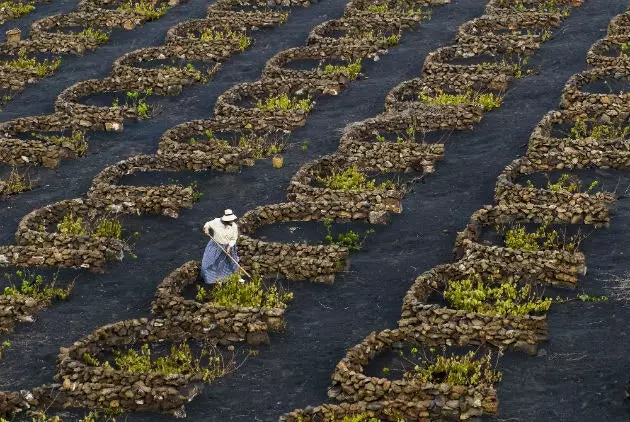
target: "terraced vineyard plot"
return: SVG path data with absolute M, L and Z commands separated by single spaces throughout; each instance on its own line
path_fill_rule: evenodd
M 511 90 L 508 90 L 504 100 L 497 97 L 512 86 L 509 84 L 510 78 L 521 79 L 531 75 L 522 67 L 522 61 L 511 64 L 506 57 L 489 65 L 460 66 L 446 56 L 430 55 L 424 70 L 431 74 L 426 79 L 440 86 L 439 90 L 425 90 L 422 95 L 419 93 L 416 101 L 408 101 L 412 104 L 402 107 L 395 105 L 396 100 L 387 102 L 392 107 L 381 116 L 348 127 L 342 136 L 339 152 L 301 167 L 290 181 L 291 174 L 298 170 L 296 163 L 288 160 L 284 170 L 271 170 L 261 162 L 240 174 L 222 174 L 198 189 L 172 185 L 127 184 L 125 177 L 132 173 L 212 168 L 221 170 L 237 170 L 240 166 L 255 164 L 254 160 L 261 158 L 255 147 L 241 151 L 234 146 L 226 145 L 221 140 L 207 134 L 209 129 L 212 133 L 220 122 L 237 127 L 247 139 L 253 139 L 244 133 L 252 130 L 254 140 L 271 127 L 289 131 L 306 124 L 303 129 L 297 129 L 296 134 L 309 133 L 309 125 L 313 119 L 327 119 L 334 103 L 348 104 L 345 98 L 353 98 L 364 81 L 350 82 L 352 74 L 336 75 L 331 80 L 328 75 L 312 73 L 313 80 L 306 80 L 306 89 L 318 94 L 311 97 L 295 87 L 290 80 L 283 85 L 273 81 L 282 76 L 264 76 L 258 84 L 239 84 L 219 98 L 215 108 L 215 120 L 191 122 L 167 131 L 161 140 L 157 155 L 136 156 L 109 167 L 95 178 L 87 198 L 58 203 L 45 210 L 35 211 L 18 228 L 18 245 L 10 248 L 41 245 L 43 253 L 50 245 L 60 246 L 64 252 L 76 257 L 69 260 L 51 255 L 45 264 L 79 266 L 87 263 L 93 270 L 106 270 L 106 276 L 93 276 L 92 280 L 112 280 L 109 273 L 125 266 L 126 264 L 105 264 L 104 261 L 119 258 L 121 248 L 112 243 L 105 245 L 102 240 L 87 236 L 79 230 L 93 231 L 91 220 L 103 213 L 98 209 L 107 203 L 113 213 L 143 214 L 126 228 L 133 230 L 136 224 L 145 226 L 140 230 L 145 235 L 135 244 L 138 251 L 149 251 L 162 245 L 169 245 L 169 231 L 198 226 L 198 221 L 208 211 L 198 207 L 205 204 L 215 204 L 210 207 L 221 208 L 221 202 L 242 200 L 243 208 L 252 210 L 244 215 L 241 224 L 242 234 L 241 247 L 246 252 L 243 261 L 247 269 L 257 269 L 263 276 L 274 276 L 278 274 L 290 279 L 310 279 L 315 281 L 330 282 L 337 278 L 334 286 L 309 287 L 303 283 L 294 283 L 296 300 L 293 317 L 290 316 L 293 303 L 289 304 L 285 334 L 271 334 L 272 345 L 262 356 L 251 359 L 248 366 L 232 378 L 229 377 L 212 386 L 212 396 L 228 402 L 233 394 L 221 395 L 220 390 L 258 369 L 267 375 L 261 377 L 248 377 L 241 387 L 245 392 L 254 388 L 252 384 L 263 382 L 270 377 L 283 376 L 300 378 L 309 372 L 290 369 L 271 374 L 270 368 L 278 368 L 278 358 L 292 351 L 279 352 L 283 346 L 290 345 L 298 331 L 308 335 L 309 331 L 302 328 L 319 327 L 324 321 L 329 322 L 328 333 L 331 327 L 340 328 L 339 322 L 348 318 L 344 314 L 356 315 L 354 312 L 341 311 L 339 303 L 330 302 L 330 294 L 334 291 L 347 293 L 338 297 L 340 301 L 356 298 L 356 293 L 348 295 L 352 283 L 344 283 L 355 277 L 352 273 L 335 273 L 346 268 L 348 248 L 342 245 L 330 245 L 328 250 L 307 245 L 303 250 L 286 244 L 276 244 L 258 239 L 256 235 L 260 228 L 273 229 L 273 225 L 283 221 L 313 220 L 324 225 L 332 218 L 339 220 L 366 220 L 372 224 L 382 224 L 391 219 L 391 229 L 396 230 L 398 222 L 419 207 L 408 200 L 402 201 L 404 193 L 418 195 L 412 191 L 410 192 L 400 190 L 395 181 L 381 180 L 381 176 L 372 181 L 374 172 L 400 172 L 408 168 L 425 172 L 421 179 L 425 184 L 412 188 L 421 191 L 435 182 L 439 187 L 442 167 L 449 168 L 449 149 L 453 144 L 451 140 L 462 139 L 462 133 L 474 140 L 493 117 L 486 117 L 480 124 L 479 132 L 462 132 L 479 123 L 482 113 L 501 106 L 495 113 L 500 119 L 503 107 L 509 107 Z M 348 365 L 340 363 L 336 368 L 333 388 L 330 391 L 330 396 L 342 401 L 337 407 L 306 409 L 303 418 L 309 416 L 312 412 L 333 412 L 336 416 L 331 421 L 366 411 L 361 397 L 375 397 L 380 408 L 371 408 L 370 411 L 378 412 L 378 417 L 386 419 L 402 417 L 412 419 L 432 415 L 463 416 L 465 418 L 483 413 L 492 413 L 498 409 L 493 385 L 499 378 L 489 374 L 481 378 L 481 383 L 463 383 L 450 378 L 437 378 L 434 379 L 444 383 L 445 394 L 454 394 L 464 397 L 469 393 L 473 399 L 471 403 L 450 397 L 443 402 L 441 397 L 437 401 L 444 404 L 427 411 L 421 404 L 412 404 L 417 396 L 396 400 L 397 389 L 379 381 L 371 394 L 372 388 L 354 384 L 356 381 L 348 376 Z M 185 337 L 209 336 L 220 342 L 246 340 L 252 343 L 267 342 L 266 331 L 273 332 L 279 321 L 265 321 L 265 318 L 278 319 L 282 315 L 251 315 L 252 320 L 244 324 L 243 316 L 227 320 L 227 325 L 215 325 L 216 313 L 206 311 L 214 307 L 185 311 L 186 308 L 169 308 L 170 305 L 154 306 L 159 318 L 172 311 L 166 320 L 166 330 L 161 328 L 165 322 L 158 319 L 153 322 L 135 321 L 123 323 L 110 331 L 110 327 L 96 332 L 115 341 L 128 341 L 123 339 L 129 333 L 135 331 L 126 327 L 141 327 L 140 330 L 145 331 L 145 323 L 150 325 L 146 328 L 150 333 L 155 329 L 158 337 L 175 334 Z M 391 243 L 380 243 L 376 235 L 365 242 L 370 252 L 366 256 L 380 256 L 371 265 L 378 263 L 381 275 L 388 263 L 397 266 L 385 279 L 392 280 L 392 276 L 402 279 L 407 276 L 401 274 L 400 259 L 406 253 L 383 245 L 391 245 Z M 480 83 L 491 85 L 495 97 L 480 97 L 471 93 L 465 78 L 454 77 L 455 90 L 447 91 L 437 72 L 438 67 L 446 69 L 446 73 L 480 71 Z M 391 338 L 405 340 L 412 336 L 421 343 L 436 342 L 438 345 L 451 337 L 428 337 L 417 325 L 405 326 L 401 321 L 401 327 L 393 331 L 384 331 L 378 336 L 366 339 L 368 345 L 375 341 L 388 343 Z M 181 412 L 177 404 L 187 397 L 195 396 L 196 390 L 186 387 L 175 401 L 167 400 L 152 405 L 150 401 L 139 399 L 133 403 L 125 402 L 124 408 L 165 410 L 169 412 Z M 304 162 L 304 156 L 321 152 L 333 152 L 315 142 L 293 142 L 293 148 L 288 149 L 284 157 Z M 345 336 L 340 343 L 338 336 L 327 345 L 326 350 L 321 356 L 315 356 L 304 363 L 328 361 L 327 373 L 340 356 L 332 356 L 352 344 L 343 344 L 349 340 Z M 306 401 L 315 404 L 324 401 L 313 382 L 308 389 L 298 388 L 285 395 L 299 406 Z M 392 298 L 390 305 L 382 309 L 377 297 L 376 309 L 379 311 L 366 320 L 381 320 L 379 329 L 394 325 L 381 319 L 388 314 L 395 322 L 402 297 Z M 73 391 L 65 395 L 69 400 L 98 400 L 98 392 L 96 398 L 76 399 L 86 394 L 83 387 L 80 392 L 76 392 L 76 378 L 73 380 L 60 366 L 59 379 L 63 381 L 59 387 L 61 391 Z M 188 260 L 198 258 L 188 242 L 174 249 L 172 247 L 163 256 L 172 260 L 178 256 L 179 264 L 173 263 L 173 268 Z M 414 386 L 406 394 L 437 394 L 429 384 L 434 378 L 423 377 L 410 379 Z M 427 139 L 424 132 L 443 132 L 444 130 L 455 130 L 446 142 L 446 148 L 438 143 L 424 144 L 421 139 Z M 178 283 L 182 274 L 189 284 L 196 271 L 194 264 L 187 264 L 166 278 Z M 101 257 L 87 257 L 74 245 L 96 242 L 103 246 Z M 289 185 L 288 199 L 291 202 L 273 203 L 282 199 L 276 189 L 269 189 L 269 182 L 283 179 L 284 186 Z M 171 270 L 158 274 L 155 268 L 141 277 L 143 285 L 153 285 L 154 292 L 155 283 Z M 239 193 L 228 189 L 214 191 L 210 187 L 220 185 L 223 181 L 227 186 L 240 178 L 251 183 L 234 186 L 243 186 Z M 530 351 L 540 338 L 527 338 L 520 342 L 509 341 L 503 344 Z M 580 220 L 570 221 L 600 224 L 607 220 L 603 207 L 588 219 L 584 216 Z M 309 312 L 319 308 L 317 323 L 303 321 L 303 324 L 292 325 L 291 318 L 309 317 Z M 361 252 L 351 259 L 350 271 L 358 270 L 360 275 L 370 264 L 362 265 Z M 420 250 L 425 247 L 407 237 L 400 239 L 398 245 L 404 245 L 408 251 Z M 529 13 L 505 4 L 490 4 L 488 13 L 508 13 L 497 9 L 497 5 L 516 13 Z M 259 398 L 252 398 L 253 409 L 247 413 L 255 418 L 257 414 L 267 415 L 269 410 L 261 411 Z M 539 10 L 541 16 L 547 13 L 566 19 L 568 14 L 563 5 L 557 10 Z M 318 293 L 311 295 L 313 303 L 304 307 L 304 295 L 300 304 L 300 293 L 310 290 Z M 403 232 L 391 233 L 385 225 L 385 230 L 379 230 L 380 239 L 395 238 Z M 388 11 L 391 5 L 374 5 L 372 13 L 392 14 Z M 193 401 L 192 411 L 200 410 L 202 414 L 210 402 Z M 364 345 L 354 349 L 358 355 L 349 354 L 349 363 L 358 358 L 361 362 Z M 74 233 L 62 233 L 59 225 L 68 220 L 68 227 L 78 227 Z M 465 336 L 473 344 L 480 338 L 487 339 L 488 333 Z M 465 259 L 453 267 L 456 271 L 467 271 L 464 267 L 471 262 Z M 362 338 L 367 327 L 357 325 L 352 330 Z M 124 311 L 129 317 L 138 317 L 137 306 Z M 288 409 L 280 402 L 271 419 Z M 207 140 L 200 143 L 213 149 L 199 149 L 198 138 L 205 134 Z M 136 261 L 140 267 L 152 261 L 149 255 Z M 398 133 L 397 137 L 382 140 L 380 133 Z M 487 276 L 489 268 L 474 268 L 481 277 Z M 350 9 L 349 16 L 364 8 L 370 10 L 370 7 L 356 4 L 356 10 Z M 294 359 L 285 360 L 294 368 L 303 366 Z M 459 117 L 451 122 L 442 113 L 453 113 Z M 358 306 L 364 309 L 367 304 L 374 314 L 374 303 L 364 302 Z M 489 47 L 495 54 L 510 46 Z M 547 196 L 564 196 L 562 187 Z M 319 97 L 347 90 L 336 98 Z M 404 313 L 417 304 L 411 304 L 406 299 Z M 597 199 L 612 200 L 604 194 L 592 196 Z M 182 221 L 168 221 L 168 218 L 182 215 Z M 344 394 L 338 394 L 338 385 L 346 385 Z M 418 257 L 408 253 L 407 257 L 417 263 Z M 580 198 L 589 198 L 589 189 L 581 194 Z M 400 21 L 405 25 L 413 23 L 406 17 Z M 390 56 L 379 57 L 381 63 L 386 63 Z M 165 217 L 153 218 L 145 214 L 160 214 Z M 231 161 L 227 157 L 236 151 L 238 155 Z M 512 84 L 525 86 L 527 79 Z M 435 253 L 427 254 L 428 260 L 435 259 Z M 349 117 L 358 112 L 348 108 Z M 574 195 L 575 191 L 570 186 L 565 189 Z M 90 221 L 89 227 L 83 227 L 83 221 Z M 236 113 L 249 117 L 249 120 L 239 117 Z M 270 391 L 260 396 L 268 399 Z M 471 368 L 482 368 L 470 362 Z M 373 52 L 367 48 L 365 54 L 371 55 Z M 461 280 L 464 273 L 452 280 Z M 172 325 L 173 319 L 180 322 L 175 326 Z M 38 259 L 39 255 L 31 255 L 31 259 Z M 409 267 L 405 271 L 419 272 Z M 295 418 L 295 414 L 286 415 L 287 418 Z M 508 268 L 502 271 L 521 271 Z M 355 388 L 357 395 L 348 392 Z M 76 219 L 80 217 L 84 219 L 78 224 Z M 119 406 L 121 401 L 112 396 Z M 191 211 L 181 209 L 193 206 Z M 398 305 L 393 305 L 393 299 L 397 299 Z M 540 313 L 534 313 L 540 322 Z M 540 72 L 544 72 L 544 59 Z M 364 112 L 361 119 L 370 115 Z M 368 82 L 379 81 L 373 77 Z M 436 139 L 446 139 L 435 134 Z M 507 176 L 508 184 L 514 182 Z M 169 226 L 168 231 L 159 228 Z M 39 396 L 43 390 L 35 390 Z M 256 206 L 261 203 L 273 205 Z M 69 110 L 77 108 L 71 104 Z M 374 291 L 373 285 L 367 291 Z M 319 369 L 314 369 L 314 373 L 319 373 Z M 581 9 L 572 12 L 579 14 Z M 281 95 L 272 94 L 274 90 Z M 278 106 L 279 104 L 288 104 L 288 106 Z M 402 213 L 400 217 L 392 214 Z M 481 13 L 481 7 L 475 11 Z M 326 384 L 324 378 L 318 378 Z M 467 9 L 472 14 L 474 9 Z

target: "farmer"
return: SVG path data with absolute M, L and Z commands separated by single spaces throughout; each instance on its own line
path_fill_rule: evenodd
M 222 217 L 206 222 L 203 228 L 206 235 L 211 237 L 204 251 L 201 267 L 201 276 L 206 284 L 215 284 L 217 281 L 235 273 L 240 266 L 237 263 L 239 259 L 237 252 L 236 244 L 238 236 L 238 228 L 235 222 L 237 218 L 233 213 L 231 209 L 226 209 Z

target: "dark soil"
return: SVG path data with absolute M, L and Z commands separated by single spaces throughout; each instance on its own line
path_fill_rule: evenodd
M 446 159 L 406 196 L 403 215 L 394 215 L 390 225 L 367 239 L 365 251 L 352 255 L 350 272 L 339 274 L 334 285 L 294 282 L 295 299 L 287 310 L 287 331 L 272 336 L 272 343 L 234 373 L 206 387 L 202 395 L 187 406 L 190 421 L 272 421 L 293 408 L 324 403 L 331 372 L 348 348 L 361 341 L 370 331 L 396 327 L 405 293 L 418 274 L 450 259 L 457 230 L 463 230 L 472 212 L 492 201 L 493 184 L 505 165 L 524 153 L 530 133 L 545 113 L 557 106 L 563 86 L 571 75 L 584 69 L 587 49 L 604 34 L 609 20 L 628 6 L 624 0 L 590 0 L 574 11 L 554 37 L 537 52 L 538 73 L 512 83 L 501 108 L 486 115 L 473 131 L 453 133 L 447 141 Z M 0 362 L 0 390 L 30 388 L 52 380 L 57 351 L 104 324 L 147 315 L 159 280 L 189 259 L 200 259 L 205 243 L 202 223 L 230 206 L 238 215 L 256 206 L 284 201 L 287 183 L 301 164 L 336 150 L 341 129 L 348 123 L 374 116 L 382 111 L 386 93 L 398 83 L 418 76 L 427 53 L 452 41 L 459 25 L 483 13 L 484 0 L 455 0 L 452 5 L 434 11 L 432 20 L 404 34 L 401 44 L 365 72 L 368 79 L 355 82 L 337 97 L 321 97 L 304 127 L 294 132 L 290 140 L 298 145 L 308 139 L 309 149 L 292 148 L 285 156 L 285 167 L 276 170 L 265 160 L 236 174 L 202 173 L 200 187 L 204 194 L 192 210 L 184 210 L 178 220 L 152 216 L 132 217 L 126 229 L 142 233 L 136 245 L 137 259 L 108 264 L 105 275 L 82 273 L 69 300 L 39 313 L 37 323 L 20 325 L 10 339 L 13 344 Z M 579 285 L 588 294 L 612 296 L 610 302 L 592 303 L 573 302 L 553 307 L 549 315 L 550 339 L 538 357 L 507 353 L 499 365 L 505 376 L 499 387 L 499 419 L 527 421 L 627 421 L 630 408 L 623 395 L 630 368 L 626 353 L 630 345 L 629 331 L 630 248 L 623 233 L 630 233 L 630 204 L 622 199 L 610 229 L 597 231 L 584 242 L 590 271 Z M 280 50 L 304 44 L 309 30 L 320 22 L 342 16 L 345 0 L 326 0 L 307 9 L 293 11 L 288 23 L 275 30 L 256 33 L 254 46 L 229 61 L 208 84 L 188 88 L 178 97 L 155 97 L 162 111 L 149 120 L 126 124 L 123 134 L 91 133 L 87 158 L 65 161 L 59 169 L 41 170 L 38 190 L 3 201 L 0 223 L 0 244 L 12 243 L 18 222 L 27 212 L 53 202 L 85 195 L 93 176 L 108 165 L 137 153 L 154 153 L 162 131 L 184 121 L 208 117 L 219 94 L 236 83 L 258 78 L 267 59 Z M 56 95 L 76 81 L 109 75 L 112 61 L 125 52 L 162 42 L 167 29 L 177 22 L 204 16 L 207 4 L 196 0 L 170 10 L 164 18 L 131 32 L 114 32 L 110 43 L 83 57 L 66 57 L 57 74 L 26 90 L 0 114 L 1 119 L 51 112 Z M 23 26 L 35 17 L 73 9 L 75 3 L 55 0 L 26 18 L 3 26 Z M 127 421 L 168 421 L 172 417 L 150 414 L 129 414 Z

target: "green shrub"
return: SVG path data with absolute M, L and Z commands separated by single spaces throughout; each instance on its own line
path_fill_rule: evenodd
M 251 45 L 252 38 L 248 36 L 243 32 L 232 31 L 227 26 L 221 31 L 217 31 L 210 29 L 206 29 L 201 35 L 200 39 L 203 41 L 216 41 L 231 40 L 238 41 L 240 46 L 240 50 L 243 51 Z
M 497 281 L 494 276 L 485 280 L 480 276 L 472 275 L 463 279 L 449 281 L 446 289 L 443 294 L 445 298 L 453 308 L 470 312 L 475 312 L 487 315 L 502 315 L 507 316 L 528 315 L 547 311 L 552 303 L 552 299 L 544 298 L 533 291 L 530 284 L 518 285 L 516 281 Z
M 190 375 L 201 375 L 204 381 L 209 382 L 224 374 L 226 370 L 223 358 L 217 351 L 204 348 L 198 356 L 193 355 L 188 344 L 184 343 L 171 346 L 169 355 L 152 360 L 150 347 L 146 343 L 141 345 L 139 352 L 133 349 L 122 352 L 114 349 L 114 367 L 122 371 L 135 374 Z M 107 367 L 112 367 L 108 361 L 102 363 L 97 359 L 86 353 L 82 356 L 85 363 L 92 366 Z
M 5 190 L 3 193 L 7 195 L 16 194 L 23 192 L 32 190 L 33 186 L 27 178 L 26 175 L 19 172 L 15 169 L 12 169 L 8 176 L 7 176 L 5 180 L 0 180 L 0 182 L 5 182 Z
M 117 220 L 107 219 L 103 219 L 98 222 L 96 229 L 92 234 L 92 237 L 99 238 L 109 238 L 122 239 L 122 224 Z
M 6 349 L 10 348 L 12 344 L 10 341 L 6 340 L 0 344 L 0 359 L 2 359 L 3 354 Z M 1 418 L 0 421 L 1 422 Z
M 45 135 L 32 132 L 31 136 L 36 139 L 45 142 L 45 143 L 67 147 L 75 152 L 78 156 L 82 156 L 87 151 L 87 141 L 84 132 L 79 130 L 73 130 L 71 136 L 63 136 Z
M 528 56 L 523 58 L 519 58 L 516 63 L 512 63 L 508 62 L 505 58 L 498 62 L 484 62 L 477 64 L 477 69 L 487 70 L 491 70 L 508 71 L 512 73 L 513 77 L 519 79 L 524 77 L 534 72 L 528 69 L 525 69 L 524 66 L 528 64 L 529 60 Z
M 209 290 L 201 286 L 197 286 L 197 290 L 196 299 L 201 302 L 210 301 L 220 306 L 235 307 L 251 307 L 274 308 L 286 308 L 288 301 L 293 300 L 293 293 L 280 289 L 275 285 L 267 287 L 262 283 L 262 279 L 259 275 L 255 274 L 249 282 L 242 283 L 239 281 L 240 275 L 236 273 L 221 280 Z
M 81 31 L 76 34 L 77 36 L 82 37 L 89 38 L 100 44 L 106 43 L 109 39 L 109 33 L 104 31 L 100 29 L 93 29 L 91 26 Z
M 561 14 L 561 16 L 566 17 L 570 14 L 570 8 L 566 7 L 562 7 L 560 3 L 555 0 L 548 0 L 543 2 L 539 2 L 535 8 L 528 8 L 524 2 L 520 0 L 518 0 L 513 2 L 513 3 L 510 7 L 513 11 L 518 12 L 525 12 L 531 10 L 537 10 L 541 12 L 556 14 Z M 506 0 L 500 0 L 500 5 L 506 5 Z
M 418 15 L 424 15 L 423 20 L 429 20 L 431 16 L 430 10 L 425 12 L 421 7 L 415 7 L 410 5 L 403 0 L 397 0 L 390 8 L 390 3 L 374 4 L 369 5 L 367 9 L 369 12 L 377 14 L 385 14 L 390 13 L 405 14 L 409 16 Z
M 13 274 L 5 273 L 5 278 L 10 285 L 4 288 L 3 294 L 7 296 L 27 296 L 35 299 L 39 302 L 45 303 L 49 303 L 55 300 L 66 300 L 68 297 L 73 286 L 72 284 L 65 288 L 61 288 L 55 287 L 55 280 L 49 283 L 45 283 L 42 275 L 20 270 Z
M 335 65 L 329 64 L 324 67 L 324 72 L 335 75 L 340 75 L 344 76 L 350 80 L 355 80 L 360 74 L 362 68 L 361 61 L 357 59 L 357 61 L 350 63 L 346 65 Z
M 528 251 L 533 251 L 555 249 L 563 249 L 571 252 L 577 250 L 580 240 L 578 236 L 573 236 L 567 240 L 561 239 L 557 230 L 550 230 L 546 224 L 540 226 L 533 232 L 528 232 L 524 226 L 516 225 L 505 232 L 505 246 L 512 249 L 518 249 Z
M 141 93 L 134 91 L 129 91 L 125 93 L 125 100 L 124 107 L 129 108 L 133 108 L 136 112 L 139 119 L 146 119 L 151 117 L 151 111 L 150 107 L 146 101 L 147 97 L 152 94 L 152 89 L 148 89 Z M 119 100 L 117 96 L 113 102 L 111 107 L 119 107 Z M 144 93 L 143 97 L 139 96 Z
M 549 179 L 547 182 L 547 189 L 553 192 L 559 192 L 578 193 L 582 192 L 581 181 L 576 177 L 571 177 L 568 173 L 563 173 L 554 184 Z M 595 179 L 583 193 L 589 193 L 595 190 L 599 185 L 599 181 Z M 529 180 L 528 186 L 531 187 L 533 186 Z
M 34 57 L 27 57 L 25 52 L 19 52 L 18 58 L 0 62 L 0 66 L 10 67 L 16 69 L 23 69 L 34 70 L 39 78 L 52 75 L 61 63 L 61 58 L 50 60 L 46 59 L 39 61 Z
M 59 232 L 64 235 L 83 236 L 87 235 L 88 233 L 84 225 L 82 217 L 78 217 L 74 218 L 73 212 L 69 212 L 71 213 L 65 215 L 61 222 L 57 224 L 57 228 Z
M 268 97 L 263 100 L 258 100 L 255 105 L 258 109 L 265 111 L 278 111 L 301 110 L 308 113 L 314 106 L 314 102 L 312 101 L 310 96 L 305 99 L 301 99 L 294 97 L 289 98 L 287 94 L 280 94 L 282 95 Z
M 418 380 L 423 383 L 430 383 L 435 384 L 446 383 L 452 386 L 466 386 L 473 387 L 481 385 L 492 385 L 500 381 L 502 377 L 501 372 L 495 370 L 492 361 L 492 357 L 491 353 L 486 354 L 478 359 L 472 351 L 462 356 L 458 356 L 453 354 L 449 357 L 443 355 L 439 355 L 427 367 L 423 359 L 422 365 L 416 365 L 413 371 L 405 374 L 406 378 L 413 378 Z
M 341 38 L 348 39 L 358 39 L 377 42 L 380 41 L 384 41 L 388 47 L 392 47 L 396 45 L 400 42 L 401 36 L 397 34 L 393 34 L 388 36 L 384 35 L 382 31 L 376 32 L 373 30 L 356 33 L 346 34 Z
M 503 97 L 490 93 L 473 93 L 471 89 L 465 94 L 448 94 L 441 92 L 434 96 L 430 96 L 424 93 L 419 93 L 419 100 L 429 104 L 445 105 L 460 104 L 477 104 L 483 107 L 484 110 L 489 111 L 501 106 Z
M 396 189 L 396 185 L 391 180 L 387 180 L 377 186 L 375 179 L 369 180 L 365 174 L 360 172 L 356 166 L 353 166 L 341 172 L 334 171 L 331 175 L 324 177 L 317 177 L 316 180 L 327 188 L 335 190 L 340 190 L 344 191 L 357 190 L 369 191 L 376 190 L 389 190 Z
M 261 136 L 252 133 L 250 134 L 240 136 L 238 144 L 239 147 L 250 150 L 254 159 L 260 159 L 280 153 L 285 149 L 284 145 L 281 141 L 275 140 L 268 140 Z
M 578 118 L 571 128 L 569 138 L 574 139 L 593 138 L 598 140 L 613 139 L 626 139 L 630 134 L 630 125 L 608 125 L 610 124 L 593 125 L 589 126 L 586 121 Z
M 191 79 L 202 83 L 206 83 L 209 79 L 207 75 L 202 74 L 201 70 L 197 69 L 192 63 L 187 63 L 185 67 L 171 66 L 164 66 L 163 69 L 170 71 L 180 72 Z M 147 107 L 147 113 L 148 111 L 148 105 Z
M 366 413 L 362 413 L 352 416 L 345 416 L 342 421 L 343 422 L 380 422 L 380 419 L 373 417 Z
M 154 20 L 161 18 L 169 7 L 168 5 L 163 5 L 157 8 L 153 1 L 147 0 L 141 0 L 137 1 L 129 0 L 119 7 L 117 10 L 123 12 L 130 12 L 141 15 L 144 19 L 149 21 Z
M 35 6 L 29 3 L 16 2 L 10 1 L 4 1 L 0 3 L 0 10 L 9 10 L 12 17 L 17 18 L 24 16 L 35 10 Z
M 367 230 L 365 235 L 362 239 L 359 234 L 351 230 L 347 232 L 338 234 L 336 239 L 332 232 L 332 220 L 324 220 L 323 222 L 327 232 L 325 239 L 328 243 L 345 247 L 351 252 L 353 252 L 361 250 L 368 235 L 374 233 L 374 229 Z

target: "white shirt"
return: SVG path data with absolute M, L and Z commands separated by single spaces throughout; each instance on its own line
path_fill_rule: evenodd
M 227 225 L 222 222 L 220 218 L 216 218 L 212 220 L 207 222 L 206 222 L 204 226 L 204 230 L 208 229 L 212 229 L 213 233 L 213 237 L 219 244 L 223 245 L 227 245 L 231 247 L 235 246 L 238 238 L 238 229 L 237 224 L 233 222 Z

